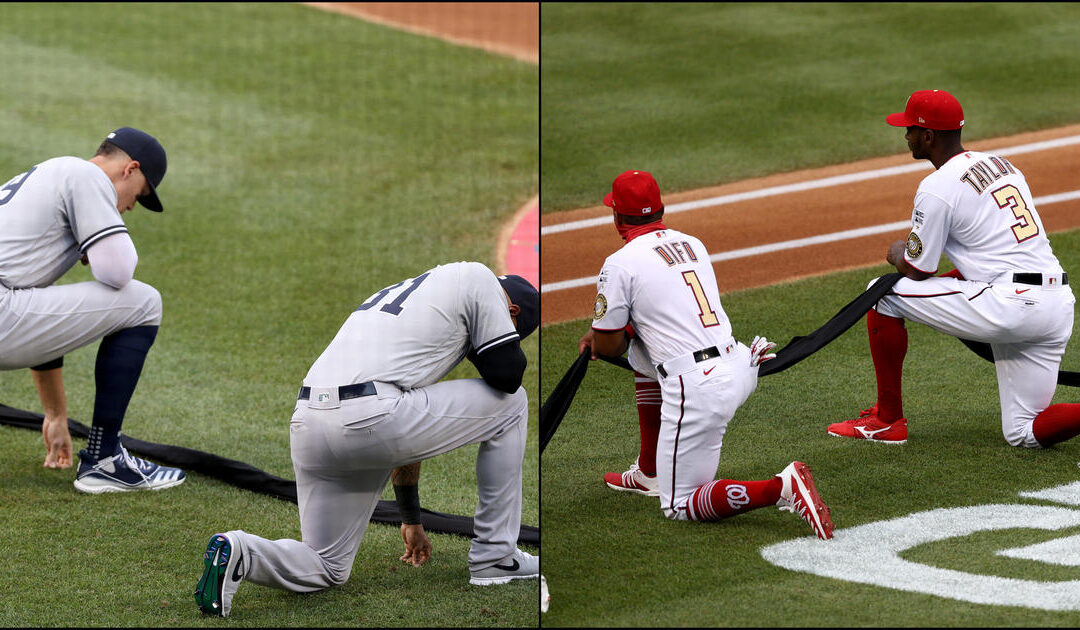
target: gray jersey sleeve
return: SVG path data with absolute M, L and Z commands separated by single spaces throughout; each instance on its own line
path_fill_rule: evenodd
M 478 355 L 488 350 L 519 339 L 510 316 L 506 295 L 498 279 L 490 269 L 479 263 L 469 263 L 466 268 L 462 284 L 465 317 L 471 345 Z
M 91 245 L 110 235 L 128 232 L 117 208 L 117 193 L 112 183 L 100 168 L 92 163 L 81 160 L 77 162 L 72 162 L 68 176 L 61 188 L 61 201 L 80 252 L 84 254 Z

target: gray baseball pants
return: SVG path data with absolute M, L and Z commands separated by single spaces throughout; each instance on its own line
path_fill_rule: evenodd
M 133 279 L 120 290 L 96 281 L 51 286 L 43 288 L 9 289 L 0 285 L 0 371 L 31 367 L 56 359 L 122 329 L 146 325 L 160 325 L 163 306 L 159 292 L 151 286 Z
M 393 469 L 439 455 L 473 443 L 480 443 L 476 466 L 479 497 L 474 520 L 475 535 L 467 559 L 472 570 L 490 567 L 514 552 L 520 527 L 522 463 L 527 432 L 527 395 L 522 387 L 514 394 L 499 393 L 479 379 L 460 379 L 404 391 L 376 381 L 377 396 L 338 401 L 337 388 L 312 387 L 310 400 L 299 400 L 290 423 L 291 453 L 296 477 L 302 541 L 286 539 L 272 541 L 238 530 L 226 532 L 242 550 L 245 578 L 255 583 L 298 592 L 317 591 L 347 580 L 366 528 Z

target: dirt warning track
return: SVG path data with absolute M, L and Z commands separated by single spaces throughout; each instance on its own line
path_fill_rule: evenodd
M 906 154 L 823 168 L 758 178 L 691 192 L 664 194 L 666 226 L 698 236 L 711 253 L 721 293 L 883 263 L 888 244 L 908 235 L 913 198 L 919 183 L 933 168 L 926 160 L 914 160 Z M 596 278 L 605 258 L 624 244 L 613 228 L 610 208 L 599 206 L 541 216 L 542 323 L 549 324 L 591 316 Z M 1080 228 L 1080 125 L 964 144 L 967 149 L 1001 153 L 1025 174 L 1045 228 L 1050 232 Z M 597 200 L 610 190 L 610 181 L 598 182 Z M 654 172 L 663 190 L 663 173 Z M 626 168 L 649 168 L 635 163 Z

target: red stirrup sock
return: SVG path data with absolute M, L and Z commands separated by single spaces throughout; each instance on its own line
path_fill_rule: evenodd
M 699 487 L 691 496 L 688 502 L 688 515 L 691 520 L 702 521 L 715 521 L 761 507 L 775 506 L 780 499 L 783 483 L 779 476 L 763 481 L 739 481 L 724 479 L 709 482 Z
M 867 314 L 867 326 L 871 353 L 875 369 L 878 392 L 877 396 L 878 416 L 881 421 L 890 423 L 903 417 L 902 394 L 902 372 L 908 344 L 908 336 L 903 319 L 882 315 L 872 308 Z
M 635 371 L 636 404 L 638 413 L 640 433 L 640 450 L 638 458 L 638 465 L 642 472 L 650 477 L 656 475 L 656 454 L 657 444 L 661 423 L 661 409 L 662 401 L 660 383 Z
M 1080 404 L 1070 404 L 1063 403 L 1052 405 L 1036 416 L 1032 425 L 1032 430 L 1035 438 L 1041 446 L 1047 447 L 1060 442 L 1067 440 L 1080 434 Z

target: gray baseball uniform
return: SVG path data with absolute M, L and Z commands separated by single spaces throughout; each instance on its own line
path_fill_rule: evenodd
M 93 245 L 127 230 L 117 208 L 117 193 L 108 176 L 97 165 L 77 157 L 59 157 L 45 161 L 8 181 L 0 190 L 0 369 L 26 368 L 45 363 L 121 329 L 161 323 L 161 298 L 152 286 L 133 280 L 119 290 L 96 281 L 53 286 Z
M 363 303 L 347 320 L 307 374 L 290 426 L 292 458 L 296 475 L 302 539 L 272 541 L 238 530 L 226 532 L 240 546 L 244 577 L 256 583 L 301 592 L 313 591 L 346 581 L 367 525 L 393 469 L 480 442 L 476 468 L 479 499 L 474 520 L 475 535 L 469 554 L 469 567 L 475 571 L 495 564 L 515 551 L 521 516 L 521 469 L 528 417 L 526 392 L 520 387 L 511 395 L 496 390 L 480 379 L 440 380 L 471 351 L 479 355 L 519 339 L 508 311 L 507 297 L 495 275 L 481 263 L 461 262 L 443 265 L 379 291 Z

